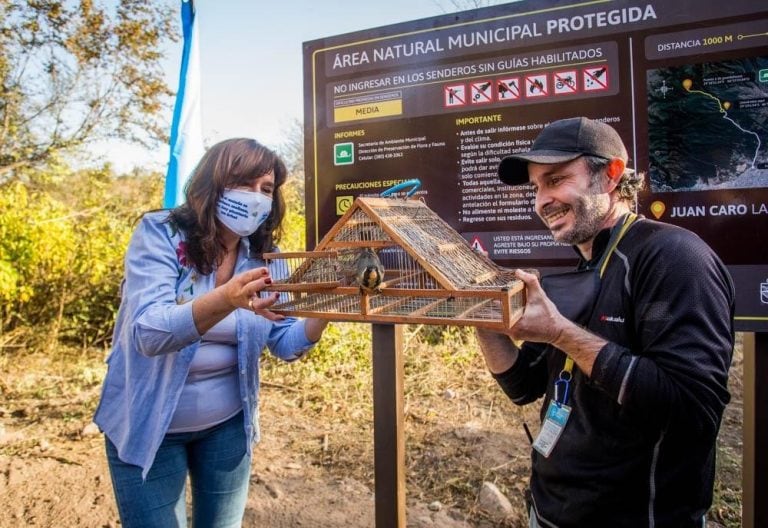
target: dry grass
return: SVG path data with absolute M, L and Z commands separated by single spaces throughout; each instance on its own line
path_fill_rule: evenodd
M 493 482 L 504 492 L 519 513 L 502 526 L 527 527 L 523 493 L 527 485 L 530 448 L 521 423 L 538 424 L 538 403 L 521 408 L 513 405 L 499 389 L 488 373 L 478 353 L 474 339 L 462 343 L 463 333 L 449 335 L 445 344 L 429 345 L 412 334 L 406 333 L 404 396 L 408 502 L 436 500 L 464 511 L 472 523 L 482 522 L 486 517 L 476 506 L 476 495 L 483 481 Z M 295 392 L 267 386 L 263 397 L 264 413 L 280 412 L 281 403 L 274 403 L 275 399 L 286 400 L 303 422 L 321 425 L 315 438 L 298 441 L 290 446 L 301 451 L 313 464 L 321 466 L 340 477 L 351 476 L 373 487 L 372 375 L 370 370 L 354 368 L 348 364 L 334 364 L 326 370 L 311 371 L 311 359 L 306 365 L 310 370 L 270 363 L 264 374 L 265 379 L 286 386 L 303 388 Z M 718 467 L 710 519 L 730 528 L 741 527 L 741 457 L 742 355 L 739 341 L 732 366 L 730 384 L 733 399 L 726 411 L 718 443 Z
M 473 526 L 526 527 L 523 493 L 527 483 L 530 450 L 521 422 L 537 424 L 538 405 L 519 408 L 510 403 L 493 382 L 476 351 L 476 343 L 461 332 L 445 335 L 441 344 L 428 344 L 423 334 L 406 334 L 404 391 L 408 503 L 440 501 L 443 505 L 461 510 Z M 280 437 L 285 447 L 306 462 L 337 478 L 353 478 L 373 489 L 373 463 L 372 378 L 368 358 L 359 354 L 343 360 L 324 361 L 319 357 L 291 365 L 265 361 L 261 402 L 262 425 L 266 434 Z M 32 354 L 22 348 L 0 349 L 0 423 L 16 431 L 24 431 L 30 440 L 0 445 L 0 455 L 40 456 L 40 441 L 65 442 L 75 451 L 83 424 L 88 422 L 95 408 L 104 371 L 104 350 L 58 350 L 54 353 Z M 739 346 L 732 368 L 731 385 L 733 400 L 726 411 L 718 445 L 719 455 L 715 498 L 709 517 L 728 528 L 741 526 L 741 391 L 742 359 Z M 476 504 L 477 491 L 484 480 L 494 482 L 510 500 L 518 513 L 503 524 L 491 524 Z

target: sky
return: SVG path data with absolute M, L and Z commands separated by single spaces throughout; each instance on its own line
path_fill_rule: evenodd
M 293 121 L 303 119 L 303 69 L 302 42 L 439 15 L 457 11 L 450 0 L 199 0 L 195 0 L 200 34 L 201 104 L 204 144 L 208 146 L 229 137 L 252 137 L 274 148 L 279 146 Z M 169 155 L 168 147 L 150 150 L 123 144 L 108 144 L 98 146 L 96 154 L 111 162 L 118 173 L 129 171 L 135 166 L 165 171 Z M 165 71 L 166 83 L 175 91 L 178 86 L 182 44 L 181 40 L 168 47 Z M 167 110 L 167 119 L 170 128 L 172 109 Z

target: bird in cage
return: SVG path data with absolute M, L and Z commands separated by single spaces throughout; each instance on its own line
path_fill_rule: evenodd
M 382 283 L 385 271 L 383 266 L 377 254 L 370 248 L 362 248 L 355 257 L 355 281 L 360 289 L 360 293 L 380 293 L 379 287 Z

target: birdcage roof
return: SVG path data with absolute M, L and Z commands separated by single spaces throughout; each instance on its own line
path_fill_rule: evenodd
M 359 197 L 345 214 L 318 244 L 315 251 L 330 250 L 358 246 L 375 247 L 400 246 L 425 268 L 441 286 L 449 290 L 483 289 L 505 287 L 515 280 L 511 270 L 500 267 L 486 256 L 473 250 L 469 243 L 421 200 L 412 199 Z

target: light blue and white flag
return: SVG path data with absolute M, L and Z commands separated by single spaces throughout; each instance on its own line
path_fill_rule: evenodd
M 163 207 L 170 208 L 179 205 L 185 201 L 184 192 L 185 186 L 194 168 L 204 153 L 202 138 L 200 99 L 200 78 L 198 37 L 198 28 L 193 0 L 182 0 L 181 8 L 183 35 L 184 39 L 180 78 L 174 109 L 170 138 L 170 159 L 166 179 Z

